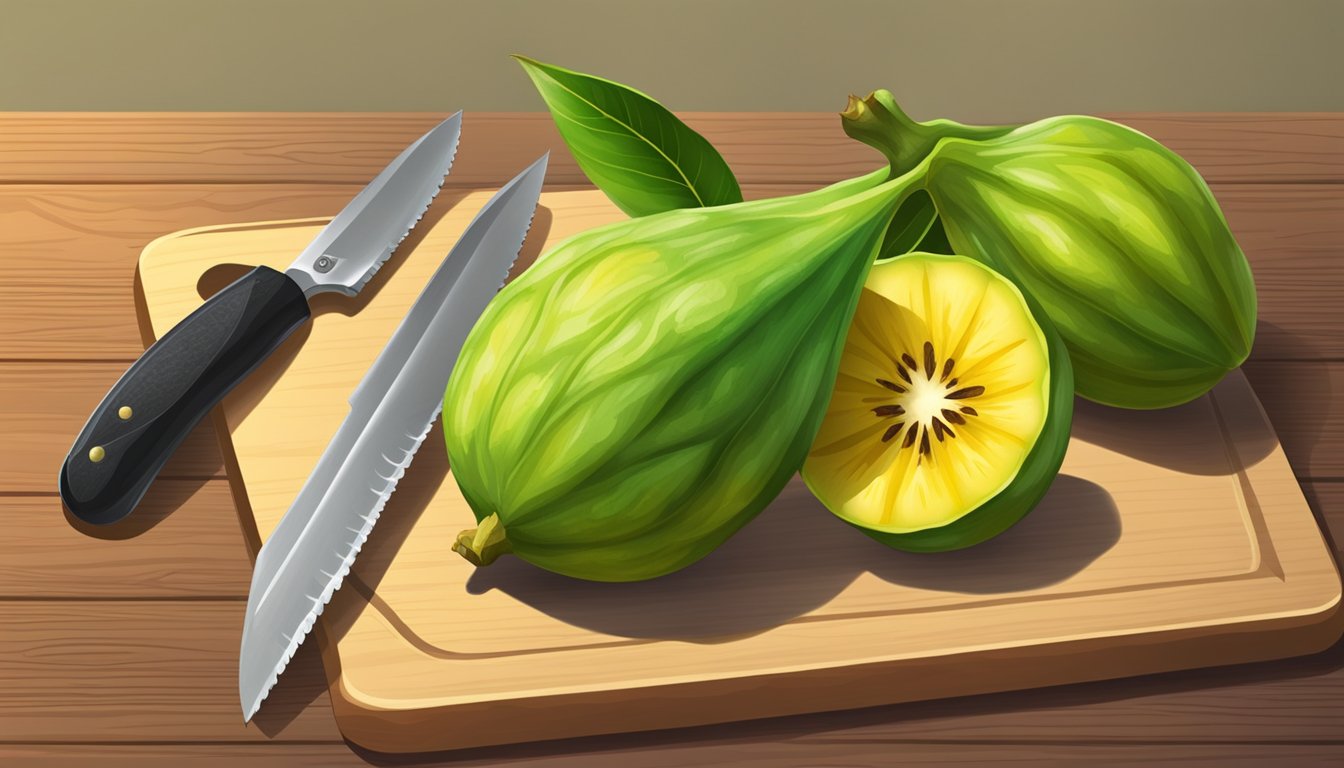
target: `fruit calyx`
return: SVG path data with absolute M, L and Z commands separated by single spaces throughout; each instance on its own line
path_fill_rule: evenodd
M 497 514 L 492 514 L 480 521 L 477 528 L 461 531 L 451 548 L 475 566 L 483 566 L 491 564 L 500 556 L 513 550 L 505 534 L 505 529 Z

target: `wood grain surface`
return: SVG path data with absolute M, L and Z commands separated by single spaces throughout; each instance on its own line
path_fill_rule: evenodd
M 255 762 L 259 765 L 403 764 L 408 762 L 350 748 L 335 729 L 317 654 L 304 650 L 287 676 L 294 698 L 283 715 L 254 732 L 241 726 L 232 681 L 247 578 L 243 539 L 223 478 L 209 426 L 190 439 L 195 454 L 176 458 L 152 494 L 146 522 L 106 531 L 82 531 L 66 521 L 54 492 L 56 469 L 80 421 L 140 346 L 131 287 L 137 253 L 150 239 L 184 227 L 330 213 L 391 156 L 437 115 L 129 115 L 64 114 L 0 115 L 0 253 L 7 279 L 0 282 L 0 424 L 8 438 L 0 449 L 0 507 L 18 524 L 0 543 L 0 761 L 36 765 L 85 764 L 92 758 L 130 765 Z M 416 758 L 414 764 L 641 766 L 725 764 L 757 765 L 1042 764 L 1186 762 L 1196 765 L 1338 765 L 1344 757 L 1344 644 L 1300 659 L 950 700 L 619 737 L 596 737 Z M 1337 554 L 1344 539 L 1344 354 L 1339 341 L 1344 235 L 1344 115 L 1122 115 L 1184 154 L 1209 178 L 1257 272 L 1262 320 L 1253 363 L 1246 369 L 1318 516 L 1332 534 Z M 745 184 L 817 185 L 873 166 L 876 157 L 836 137 L 832 115 L 691 115 L 692 122 L 720 146 Z M 497 184 L 543 148 L 560 146 L 545 115 L 468 116 L 455 182 L 465 186 Z M 560 151 L 554 166 L 573 174 L 572 160 Z
M 363 184 L 405 145 L 448 115 L 444 113 L 220 113 L 204 115 L 177 113 L 10 113 L 5 116 L 0 159 L 0 183 L 70 183 L 337 182 Z M 1239 113 L 1139 114 L 1101 114 L 1145 132 L 1184 155 L 1211 182 L 1337 181 L 1344 176 L 1344 127 L 1335 113 Z M 857 175 L 881 165 L 879 153 L 843 135 L 836 113 L 682 113 L 681 118 L 715 144 L 743 182 L 824 183 Z M 554 152 L 547 179 L 554 184 L 587 183 L 545 113 L 473 113 L 464 117 L 462 152 L 447 184 L 471 188 L 501 183 L 545 150 Z

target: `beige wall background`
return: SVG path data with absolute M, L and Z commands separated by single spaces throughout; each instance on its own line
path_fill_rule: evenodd
M 1023 119 L 1055 113 L 1144 110 L 1221 111 L 1344 110 L 1344 0 L 699 0 L 652 2 L 609 0 L 0 0 L 0 110 L 541 110 L 542 104 L 509 53 L 515 52 L 633 84 L 677 110 L 833 110 L 843 107 L 845 93 L 890 87 L 916 116 L 944 115 L 968 120 Z

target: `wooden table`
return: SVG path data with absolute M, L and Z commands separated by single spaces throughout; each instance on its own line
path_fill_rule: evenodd
M 60 114 L 0 114 L 0 441 L 0 505 L 9 524 L 0 555 L 0 762 L 48 765 L 104 758 L 135 765 L 174 765 L 199 756 L 254 766 L 429 763 L 568 766 L 977 764 L 988 761 L 1126 763 L 1164 759 L 1221 765 L 1344 764 L 1344 642 L 1317 656 L 1287 661 L 892 707 L 653 733 L 533 744 L 407 759 L 372 754 L 346 744 L 336 729 L 315 648 L 305 646 L 253 726 L 242 725 L 236 695 L 236 657 L 250 569 L 213 432 L 202 425 L 172 460 L 134 518 L 118 526 L 93 530 L 64 515 L 54 486 L 58 467 L 82 421 L 113 380 L 143 350 L 131 287 L 139 249 L 160 234 L 191 226 L 332 214 L 402 146 L 442 116 L 425 114 Z M 1344 114 L 1136 114 L 1111 116 L 1147 132 L 1185 155 L 1208 179 L 1256 272 L 1261 324 L 1247 371 L 1322 524 L 1344 541 L 1344 309 Z M 875 168 L 878 156 L 843 137 L 833 115 L 759 114 L 685 116 L 724 152 L 750 198 L 799 191 Z M 544 114 L 473 114 L 467 120 L 451 187 L 495 186 L 547 147 L 553 150 L 551 188 L 582 186 L 585 182 Z

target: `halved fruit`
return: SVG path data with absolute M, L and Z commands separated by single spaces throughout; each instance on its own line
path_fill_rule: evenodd
M 834 514 L 888 545 L 910 551 L 942 551 L 966 547 L 993 537 L 1018 521 L 1037 504 L 1058 472 L 1067 448 L 1072 414 L 1073 377 L 1065 348 L 1044 314 L 1014 284 L 985 265 L 964 257 L 914 253 L 876 264 L 871 271 L 846 340 L 833 397 L 801 473 L 809 488 Z

